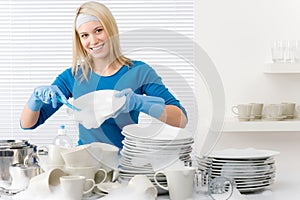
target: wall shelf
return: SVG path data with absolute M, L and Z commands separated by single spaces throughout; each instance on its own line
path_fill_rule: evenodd
M 273 121 L 262 120 L 256 121 L 239 121 L 236 119 L 229 119 L 224 122 L 224 124 L 222 132 L 295 132 L 299 131 L 300 133 L 300 120 L 298 119 L 293 120 Z
M 300 63 L 266 63 L 264 66 L 264 73 L 267 74 L 300 74 Z

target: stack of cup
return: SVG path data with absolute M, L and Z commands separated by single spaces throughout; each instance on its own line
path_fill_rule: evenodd
M 92 190 L 97 193 L 101 193 L 97 189 L 98 185 L 106 181 L 113 181 L 113 175 L 114 169 L 112 165 L 117 161 L 118 155 L 118 148 L 110 145 L 114 151 L 109 151 L 103 147 L 109 146 L 107 144 L 99 143 L 93 143 L 91 144 L 83 145 L 70 149 L 66 151 L 62 152 L 62 157 L 65 163 L 65 171 L 71 176 L 84 176 L 88 180 L 94 180 L 93 188 L 89 191 L 84 193 L 84 196 L 88 196 L 92 194 Z M 87 191 L 87 188 L 90 188 L 91 183 L 83 190 Z M 69 178 L 64 182 L 70 182 Z
M 239 104 L 235 106 L 231 107 L 233 108 L 231 109 L 234 114 L 237 115 L 238 119 L 241 121 L 245 121 L 261 119 L 262 117 L 263 104 L 261 103 L 250 103 L 248 104 Z
M 276 120 L 289 119 L 293 119 L 295 116 L 296 104 L 291 102 L 282 102 L 284 103 L 274 104 L 268 104 L 265 109 L 265 116 L 267 120 Z

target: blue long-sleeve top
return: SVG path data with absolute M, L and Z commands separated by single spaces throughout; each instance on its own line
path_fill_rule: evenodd
M 57 76 L 52 85 L 56 85 L 60 89 L 67 99 L 74 97 L 74 99 L 93 91 L 109 89 L 121 91 L 126 88 L 131 88 L 135 93 L 164 98 L 166 105 L 174 105 L 178 107 L 187 115 L 187 114 L 184 108 L 176 98 L 171 94 L 153 68 L 141 61 L 132 61 L 133 64 L 129 67 L 124 65 L 114 74 L 110 76 L 101 76 L 91 71 L 88 75 L 88 80 L 79 79 L 83 76 L 81 71 L 79 71 L 75 78 L 72 74 L 72 70 L 70 67 Z M 114 145 L 122 149 L 122 141 L 124 137 L 121 133 L 122 128 L 129 124 L 138 123 L 139 112 L 135 111 L 131 111 L 130 113 L 122 113 L 115 118 L 108 118 L 99 128 L 87 129 L 79 123 L 79 136 L 78 145 L 91 143 L 92 142 L 102 142 Z M 40 115 L 36 124 L 30 129 L 33 129 L 42 124 L 63 105 L 60 102 L 54 109 L 51 104 L 44 104 L 40 111 Z

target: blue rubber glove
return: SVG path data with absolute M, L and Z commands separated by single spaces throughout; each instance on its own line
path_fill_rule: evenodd
M 55 108 L 57 107 L 57 96 L 60 96 L 62 100 L 67 102 L 67 100 L 63 93 L 60 90 L 56 85 L 51 85 L 49 86 L 40 86 L 34 89 L 34 91 L 27 103 L 28 106 L 30 110 L 35 111 L 36 111 L 40 110 L 43 105 L 44 104 L 48 104 L 52 103 L 52 107 Z
M 127 88 L 115 94 L 115 97 L 120 97 L 125 96 L 126 98 L 126 102 L 124 106 L 120 111 L 116 113 L 115 118 L 118 114 L 123 113 L 127 113 L 134 110 L 137 111 L 145 113 L 155 118 L 159 118 L 164 111 L 165 102 L 163 98 L 152 96 L 147 96 L 136 94 L 129 88 Z

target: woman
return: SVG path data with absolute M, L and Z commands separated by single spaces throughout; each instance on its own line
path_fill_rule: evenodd
M 164 122 L 170 125 L 180 127 L 185 127 L 187 122 L 187 118 L 185 110 L 180 103 L 168 90 L 161 81 L 161 79 L 151 67 L 145 63 L 127 58 L 121 53 L 118 35 L 118 27 L 112 14 L 108 8 L 101 3 L 93 2 L 88 2 L 80 6 L 75 16 L 73 32 L 73 67 L 66 70 L 60 74 L 50 86 L 42 86 L 35 88 L 33 93 L 24 108 L 20 120 L 20 124 L 23 129 L 33 129 L 42 124 L 63 105 L 56 100 L 58 96 L 64 101 L 72 97 L 75 99 L 87 93 L 99 90 L 111 89 L 121 91 L 115 96 L 119 97 L 126 96 L 126 102 L 124 108 L 112 118 L 108 119 L 97 128 L 86 128 L 84 123 L 79 124 L 79 138 L 78 145 L 94 142 L 102 142 L 112 144 L 122 149 L 122 141 L 124 137 L 121 133 L 122 128 L 126 125 L 138 122 L 139 113 L 143 112 Z

